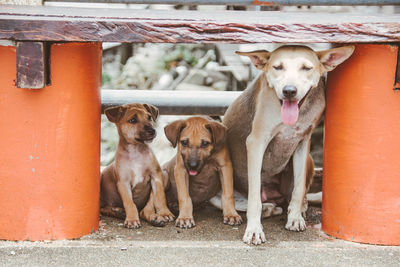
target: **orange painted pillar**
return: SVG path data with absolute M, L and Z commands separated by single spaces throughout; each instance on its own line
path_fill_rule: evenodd
M 400 245 L 400 92 L 393 91 L 395 76 L 398 50 L 397 46 L 383 45 L 357 45 L 354 54 L 335 70 L 328 75 L 327 96 L 327 104 L 325 124 L 322 223 L 322 230 L 328 234 L 346 240 L 373 244 Z
M 40 240 L 67 239 L 79 237 L 98 229 L 99 216 L 100 104 L 101 45 L 97 43 L 52 44 L 51 53 L 51 86 L 35 90 L 15 88 L 16 72 L 16 48 L 11 46 L 0 46 L 0 218 L 0 239 L 11 240 Z

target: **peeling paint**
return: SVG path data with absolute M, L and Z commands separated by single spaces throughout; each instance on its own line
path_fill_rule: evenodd
M 32 172 L 35 172 L 35 168 L 32 168 Z
M 34 157 L 31 155 L 29 156 L 30 160 L 33 160 Z

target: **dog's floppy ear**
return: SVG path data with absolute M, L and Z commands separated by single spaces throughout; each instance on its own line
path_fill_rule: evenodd
M 171 143 L 174 148 L 176 147 L 181 132 L 185 127 L 186 126 L 184 121 L 182 120 L 179 120 L 175 121 L 166 126 L 165 125 L 164 131 L 167 138 Z
M 214 121 L 204 126 L 211 132 L 211 135 L 213 140 L 214 146 L 217 146 L 221 144 L 225 141 L 226 133 L 226 127 L 222 124 L 218 122 Z
M 122 106 L 114 106 L 116 107 L 111 107 L 106 109 L 104 112 L 110 122 L 116 123 L 119 122 L 124 115 L 126 111 L 126 107 Z
M 148 104 L 143 104 L 143 105 L 145 108 L 151 115 L 154 122 L 157 120 L 159 114 L 159 110 L 155 106 Z
M 322 51 L 317 52 L 317 55 L 323 67 L 323 71 L 326 72 L 333 70 L 337 66 L 342 63 L 351 56 L 355 48 L 354 46 L 342 46 L 344 47 L 340 47 Z
M 248 52 L 244 52 L 236 51 L 235 53 L 242 56 L 248 56 L 251 60 L 255 67 L 261 70 L 263 70 L 266 65 L 268 62 L 271 53 L 265 50 L 255 50 L 257 51 Z

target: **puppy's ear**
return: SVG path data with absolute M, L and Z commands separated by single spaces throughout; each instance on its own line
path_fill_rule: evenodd
M 323 72 L 327 72 L 337 68 L 335 67 L 342 63 L 351 56 L 355 48 L 354 46 L 342 46 L 344 47 L 340 47 L 322 51 L 317 52 L 317 55 L 323 68 Z
M 104 112 L 110 122 L 116 123 L 119 122 L 124 115 L 126 111 L 126 107 L 120 106 L 114 106 L 116 107 L 111 107 L 106 109 Z
M 235 53 L 242 56 L 248 56 L 251 60 L 255 67 L 261 70 L 263 70 L 266 65 L 268 62 L 271 53 L 265 50 L 255 50 L 257 51 L 248 52 L 244 52 L 236 51 Z
M 204 126 L 210 131 L 214 145 L 214 147 L 220 145 L 225 141 L 226 133 L 226 127 L 222 124 L 218 122 L 215 121 L 210 123 Z
M 143 104 L 143 105 L 147 111 L 151 114 L 153 121 L 155 122 L 158 117 L 159 113 L 158 107 L 157 109 L 155 106 L 148 104 Z
M 167 138 L 171 143 L 174 148 L 176 147 L 178 140 L 180 136 L 181 132 L 185 127 L 186 126 L 184 121 L 182 120 L 179 120 L 175 121 L 166 126 L 165 125 L 164 131 Z

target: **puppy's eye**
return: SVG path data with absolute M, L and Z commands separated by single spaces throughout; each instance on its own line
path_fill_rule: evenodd
M 188 140 L 183 140 L 182 139 L 181 144 L 183 147 L 188 147 L 189 145 L 189 144 Z
M 282 64 L 279 65 L 275 66 L 272 67 L 276 70 L 282 70 L 283 68 Z
M 309 71 L 313 68 L 311 67 L 310 67 L 303 65 L 301 69 L 302 70 L 307 71 Z
M 149 121 L 152 121 L 152 117 L 150 115 L 148 118 Z
M 131 118 L 128 122 L 132 124 L 135 124 L 139 121 L 135 118 Z
M 206 141 L 203 140 L 201 144 L 201 148 L 207 148 L 210 144 L 210 142 Z

